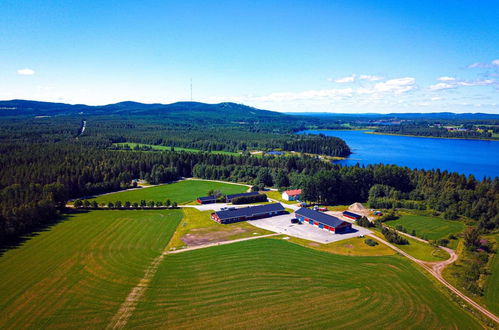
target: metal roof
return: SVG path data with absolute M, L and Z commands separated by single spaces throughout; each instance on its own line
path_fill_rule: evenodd
M 203 201 L 217 200 L 216 199 L 216 197 L 214 196 L 207 196 L 203 197 L 198 197 L 198 200 Z
M 231 210 L 221 211 L 215 212 L 221 220 L 228 219 L 243 217 L 250 217 L 259 215 L 264 214 L 270 212 L 281 212 L 285 210 L 283 206 L 279 203 L 275 203 L 271 204 L 252 206 Z
M 344 210 L 343 215 L 347 215 L 358 218 L 361 218 L 362 216 L 358 214 L 352 212 L 346 211 L 345 212 Z
M 228 195 L 227 194 L 226 198 L 231 199 L 239 197 L 248 196 L 252 196 L 257 195 L 260 193 L 257 191 L 253 192 L 249 192 L 236 194 Z
M 333 216 L 320 212 L 305 208 L 303 208 L 303 207 L 294 212 L 296 215 L 300 215 L 318 222 L 332 227 L 335 228 L 339 226 L 344 223 L 346 222 Z

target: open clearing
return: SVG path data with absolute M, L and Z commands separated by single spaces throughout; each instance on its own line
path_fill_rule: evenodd
M 68 215 L 66 220 L 30 239 L 18 248 L 7 251 L 0 259 L 0 328 L 5 329 L 36 328 L 105 328 L 131 290 L 144 277 L 144 272 L 153 260 L 160 255 L 183 215 L 180 210 L 158 210 L 116 211 L 104 210 Z
M 171 151 L 173 147 L 167 146 L 157 145 L 143 144 L 137 143 L 126 142 L 122 143 L 113 143 L 113 145 L 127 145 L 131 148 L 131 152 L 135 146 L 144 146 L 149 147 L 154 150 L 161 151 Z M 241 154 L 236 152 L 222 151 L 206 151 L 198 149 L 186 148 L 178 147 L 174 147 L 174 151 L 194 152 L 197 153 L 202 152 L 206 152 L 215 154 L 219 154 L 232 155 L 238 156 Z
M 309 249 L 279 239 L 259 239 L 165 256 L 144 297 L 127 324 L 128 328 L 305 328 L 371 328 L 426 328 L 471 329 L 480 328 L 479 324 L 444 293 L 413 264 L 401 256 L 367 257 L 340 256 Z
M 171 240 L 168 245 L 168 250 L 176 249 L 224 241 L 237 239 L 245 237 L 256 236 L 270 234 L 273 232 L 262 229 L 253 227 L 246 222 L 239 222 L 225 225 L 217 223 L 210 218 L 211 211 L 200 211 L 195 208 L 183 208 L 182 211 L 184 215 L 182 220 Z
M 249 187 L 239 185 L 219 182 L 198 180 L 186 180 L 178 182 L 134 190 L 124 191 L 103 195 L 89 200 L 90 201 L 95 200 L 99 203 L 107 204 L 109 202 L 121 201 L 140 202 L 141 200 L 152 201 L 150 200 L 164 202 L 169 199 L 180 204 L 196 200 L 197 197 L 206 196 L 210 189 L 219 190 L 225 194 L 233 194 L 245 192 Z
M 416 236 L 421 237 L 425 236 L 430 240 L 435 240 L 445 238 L 447 238 L 449 234 L 455 234 L 461 232 L 466 227 L 463 223 L 456 221 L 451 221 L 436 217 L 412 215 L 402 215 L 399 219 L 385 222 L 386 225 L 394 228 L 398 225 L 404 226 L 409 234 L 414 230 L 416 231 Z

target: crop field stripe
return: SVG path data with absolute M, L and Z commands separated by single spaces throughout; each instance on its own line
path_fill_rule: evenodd
M 70 215 L 47 231 L 42 232 L 30 239 L 18 248 L 6 252 L 0 259 L 0 311 L 0 328 L 6 329 L 58 327 L 105 328 L 126 296 L 142 277 L 148 264 L 160 254 L 180 221 L 182 214 L 180 210 L 168 211 L 95 211 Z
M 340 256 L 309 249 L 280 240 L 272 239 L 258 239 L 166 256 L 146 293 L 127 324 L 127 328 L 322 328 L 380 328 L 481 328 L 477 322 L 439 289 L 415 266 L 401 256 L 365 257 Z

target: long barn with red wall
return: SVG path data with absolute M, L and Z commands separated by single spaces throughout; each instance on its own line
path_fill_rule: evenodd
M 333 216 L 328 215 L 321 212 L 316 211 L 302 207 L 299 210 L 295 211 L 295 215 L 300 222 L 306 224 L 313 225 L 321 229 L 326 230 L 332 233 L 344 233 L 348 232 L 352 230 L 352 224 L 348 222 L 339 219 Z

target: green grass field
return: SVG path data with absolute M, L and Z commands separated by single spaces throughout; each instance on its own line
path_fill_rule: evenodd
M 406 236 L 403 237 L 408 240 L 409 244 L 405 245 L 399 245 L 395 244 L 395 246 L 399 248 L 403 251 L 420 260 L 432 262 L 435 261 L 442 261 L 447 259 L 451 256 L 447 252 L 441 249 L 437 249 L 428 244 L 414 239 Z M 373 230 L 373 234 L 385 240 L 385 238 L 377 229 Z
M 171 151 L 172 147 L 168 146 L 156 145 L 144 144 L 128 142 L 123 142 L 125 143 L 113 143 L 113 145 L 128 145 L 132 150 L 133 151 L 134 146 L 146 146 L 152 148 L 153 150 L 164 151 Z M 204 152 L 208 152 L 198 149 L 186 148 L 178 147 L 174 147 L 174 151 L 195 152 L 195 153 Z M 241 154 L 236 152 L 222 151 L 210 151 L 210 153 L 216 154 L 233 155 L 237 156 Z
M 201 328 L 205 329 L 224 328 L 293 328 L 312 329 L 319 328 L 352 329 L 359 328 L 382 329 L 418 328 L 423 329 L 471 329 L 480 328 L 479 324 L 453 301 L 408 260 L 400 256 L 370 257 L 355 257 L 335 255 L 310 249 L 281 240 L 273 239 L 261 239 L 166 256 L 144 296 L 128 323 L 126 328 Z
M 109 202 L 114 202 L 120 200 L 123 202 L 127 201 L 134 202 L 140 202 L 140 200 L 150 201 L 151 200 L 164 202 L 167 198 L 180 204 L 196 200 L 197 197 L 206 196 L 210 189 L 220 190 L 223 194 L 233 194 L 245 192 L 248 188 L 248 187 L 240 185 L 207 181 L 197 180 L 187 180 L 179 182 L 134 190 L 124 191 L 108 194 L 91 199 L 89 201 L 95 200 L 99 203 L 107 204 Z
M 162 210 L 112 211 L 104 210 L 70 215 L 63 221 L 27 241 L 18 248 L 7 251 L 0 258 L 0 329 L 43 328 L 105 328 L 131 290 L 144 275 L 145 268 L 163 251 L 183 215 L 180 210 Z
M 490 273 L 485 284 L 484 293 L 484 298 L 486 306 L 493 312 L 497 315 L 499 315 L 499 258 L 496 252 L 493 256 L 491 262 Z M 494 239 L 496 243 L 496 248 L 499 242 L 499 235 L 495 235 Z
M 466 227 L 463 223 L 456 221 L 451 221 L 436 217 L 412 215 L 402 215 L 399 219 L 385 222 L 386 225 L 394 228 L 398 225 L 401 225 L 406 228 L 409 235 L 415 229 L 418 237 L 426 236 L 430 240 L 435 240 L 443 238 L 447 238 L 449 234 L 455 234 L 461 232 Z
M 379 256 L 394 255 L 396 252 L 389 247 L 383 244 L 379 244 L 375 246 L 370 246 L 364 243 L 366 238 L 359 238 L 357 237 L 334 242 L 326 244 L 322 244 L 294 237 L 289 237 L 288 242 L 295 243 L 308 248 L 340 255 L 357 256 Z M 278 236 L 274 239 L 282 239 L 282 237 Z

